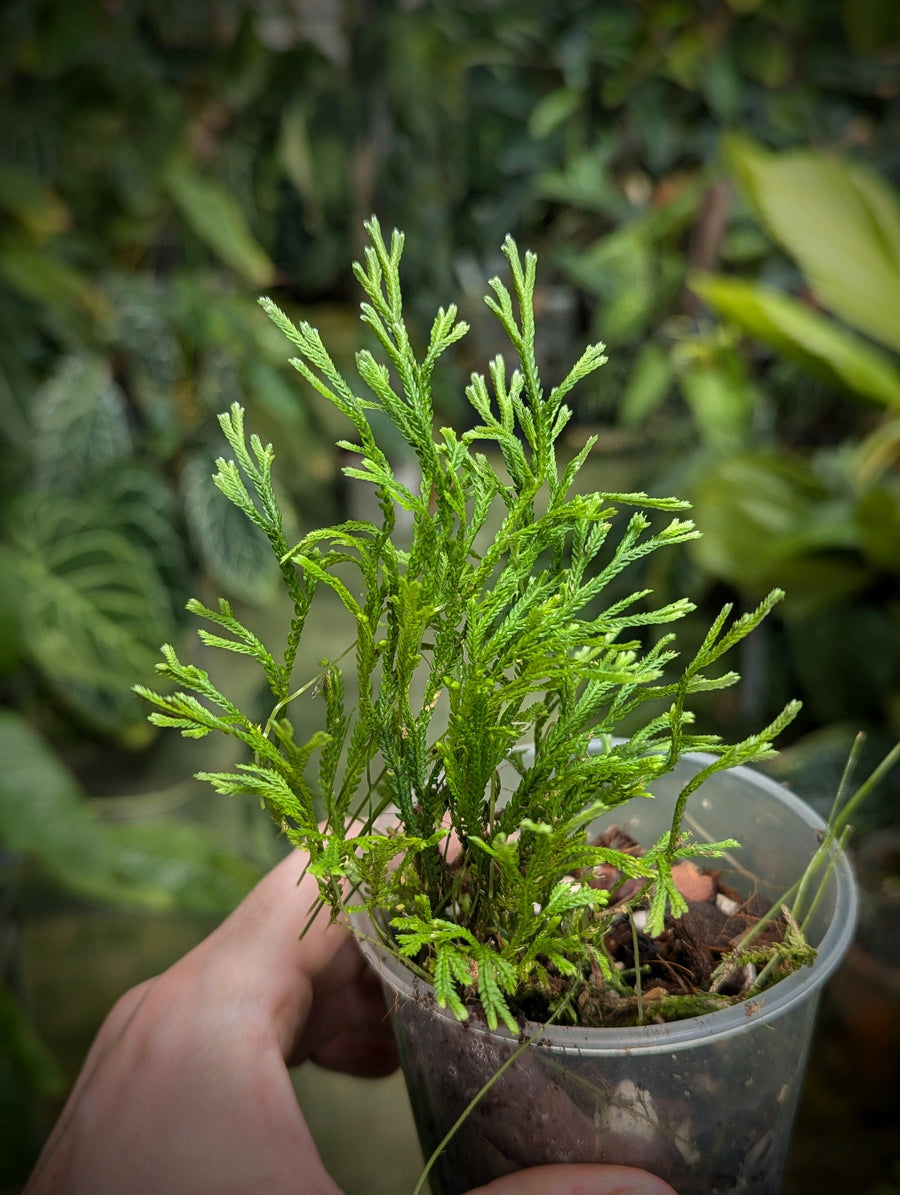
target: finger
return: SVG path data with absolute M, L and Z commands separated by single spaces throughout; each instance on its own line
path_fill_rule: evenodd
M 389 1017 L 380 984 L 373 983 L 371 974 L 364 971 L 341 984 L 316 985 L 312 1009 L 290 1055 L 292 1064 L 301 1061 L 339 1034 L 348 1030 L 388 1041 L 392 1036 Z M 359 965 L 365 968 L 365 963 L 360 959 Z
M 320 909 L 311 921 L 318 899 L 318 889 L 315 879 L 304 870 L 309 857 L 295 850 L 264 877 L 238 907 L 206 941 L 212 951 L 218 951 L 226 942 L 230 950 L 240 951 L 248 959 L 263 961 L 286 974 L 299 966 L 311 979 L 327 966 L 348 937 L 348 932 L 338 924 L 329 922 L 328 910 Z M 268 979 L 274 978 L 269 970 Z
M 326 984 L 339 984 L 342 975 L 351 976 L 360 965 L 351 936 L 345 928 L 329 921 L 327 911 L 321 911 L 310 926 L 308 922 L 318 894 L 315 879 L 303 873 L 306 856 L 295 851 L 263 878 L 241 904 L 214 932 L 170 969 L 178 980 L 193 984 L 200 982 L 219 1004 L 246 1010 L 274 1028 L 285 1057 L 292 1051 L 314 1000 L 314 986 L 321 976 Z
M 397 1069 L 399 1062 L 397 1047 L 392 1037 L 377 1037 L 359 1032 L 348 1031 L 338 1035 L 311 1054 L 312 1061 L 326 1069 L 365 1078 L 380 1078 L 391 1074 Z
M 646 1172 L 628 1167 L 599 1165 L 549 1165 L 521 1171 L 500 1178 L 483 1187 L 470 1191 L 467 1195 L 676 1195 L 672 1188 L 664 1181 Z
M 204 988 L 233 1009 L 241 1006 L 273 1027 L 284 1058 L 295 1066 L 342 1032 L 361 1030 L 376 1036 L 390 1037 L 381 985 L 366 964 L 353 937 L 342 925 L 330 922 L 327 910 L 322 910 L 305 934 L 310 909 L 319 894 L 313 876 L 302 874 L 306 856 L 295 851 L 261 880 L 259 884 L 220 927 L 173 968 L 189 978 L 199 970 L 204 973 Z

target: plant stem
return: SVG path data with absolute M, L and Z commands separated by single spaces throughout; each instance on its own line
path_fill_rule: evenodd
M 428 1176 L 438 1159 L 454 1136 L 481 1100 L 506 1070 L 514 1064 L 532 1044 L 539 1040 L 552 1021 L 548 1020 L 507 1059 L 478 1091 L 445 1135 L 433 1152 L 426 1163 L 413 1190 L 411 1195 L 422 1195 Z
M 829 821 L 826 834 L 801 878 L 800 885 L 792 910 L 797 920 L 805 923 L 809 913 L 804 908 L 813 879 L 827 857 L 831 855 L 839 835 L 843 835 L 853 814 L 862 802 L 900 758 L 900 743 L 899 741 L 848 800 L 842 809 L 838 809 L 837 799 Z M 859 735 L 851 752 L 851 757 L 844 775 L 849 775 L 850 761 L 854 762 L 862 742 Z M 838 795 L 844 787 L 843 777 Z
M 631 927 L 634 957 L 635 989 L 638 1017 L 637 1025 L 643 1025 L 644 1015 L 642 993 L 642 984 L 639 957 L 638 931 L 631 908 L 628 912 Z
M 572 1003 L 578 990 L 583 985 L 577 985 L 533 1035 L 526 1039 L 494 1073 L 475 1095 L 442 1139 L 429 1158 L 413 1190 L 411 1195 L 422 1195 L 427 1178 L 442 1153 L 473 1110 L 506 1070 L 510 1068 L 524 1053 L 527 1049 L 540 1040 L 544 1033 L 562 1014 Z

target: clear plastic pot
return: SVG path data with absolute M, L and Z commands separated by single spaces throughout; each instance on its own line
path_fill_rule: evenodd
M 523 1167 L 555 1162 L 606 1162 L 643 1167 L 667 1180 L 682 1195 L 777 1195 L 821 988 L 852 942 L 858 901 L 850 864 L 841 853 L 831 871 L 808 933 L 818 959 L 754 999 L 717 1012 L 669 1024 L 611 1029 L 585 1029 L 551 1026 L 491 1087 L 444 1150 L 430 1177 L 433 1195 L 456 1195 Z M 360 945 L 384 983 L 423 1152 L 428 1158 L 478 1091 L 521 1043 L 510 1034 L 471 1021 L 460 1023 L 436 1005 L 432 990 L 367 937 Z M 699 840 L 737 839 L 743 847 L 716 864 L 728 886 L 777 901 L 801 873 L 815 850 L 823 823 L 811 808 L 777 784 L 746 767 L 713 776 L 690 800 L 688 826 Z M 691 755 L 654 787 L 655 800 L 635 800 L 605 820 L 620 823 L 636 840 L 651 844 L 668 825 L 673 804 L 684 781 L 708 759 Z

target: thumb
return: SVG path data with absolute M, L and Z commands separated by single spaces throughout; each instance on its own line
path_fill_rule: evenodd
M 469 1192 L 468 1195 L 677 1195 L 668 1183 L 642 1170 L 614 1165 L 561 1164 L 536 1167 L 505 1176 Z

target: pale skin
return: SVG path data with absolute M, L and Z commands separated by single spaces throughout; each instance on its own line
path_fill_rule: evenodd
M 245 1195 L 256 1190 L 271 1195 L 343 1195 L 323 1165 L 291 1085 L 288 1067 L 310 1060 L 332 1069 L 372 1078 L 390 1073 L 398 1065 L 380 988 L 347 931 L 321 916 L 302 940 L 299 935 L 316 892 L 310 876 L 297 883 L 305 860 L 295 853 L 276 867 L 211 935 L 162 974 L 128 991 L 115 1005 L 97 1035 L 66 1106 L 25 1189 L 25 1195 L 216 1195 Z M 674 1195 L 668 1184 L 644 1172 L 617 1166 L 570 1165 L 541 1167 L 505 1177 L 479 1189 L 479 1195 Z

